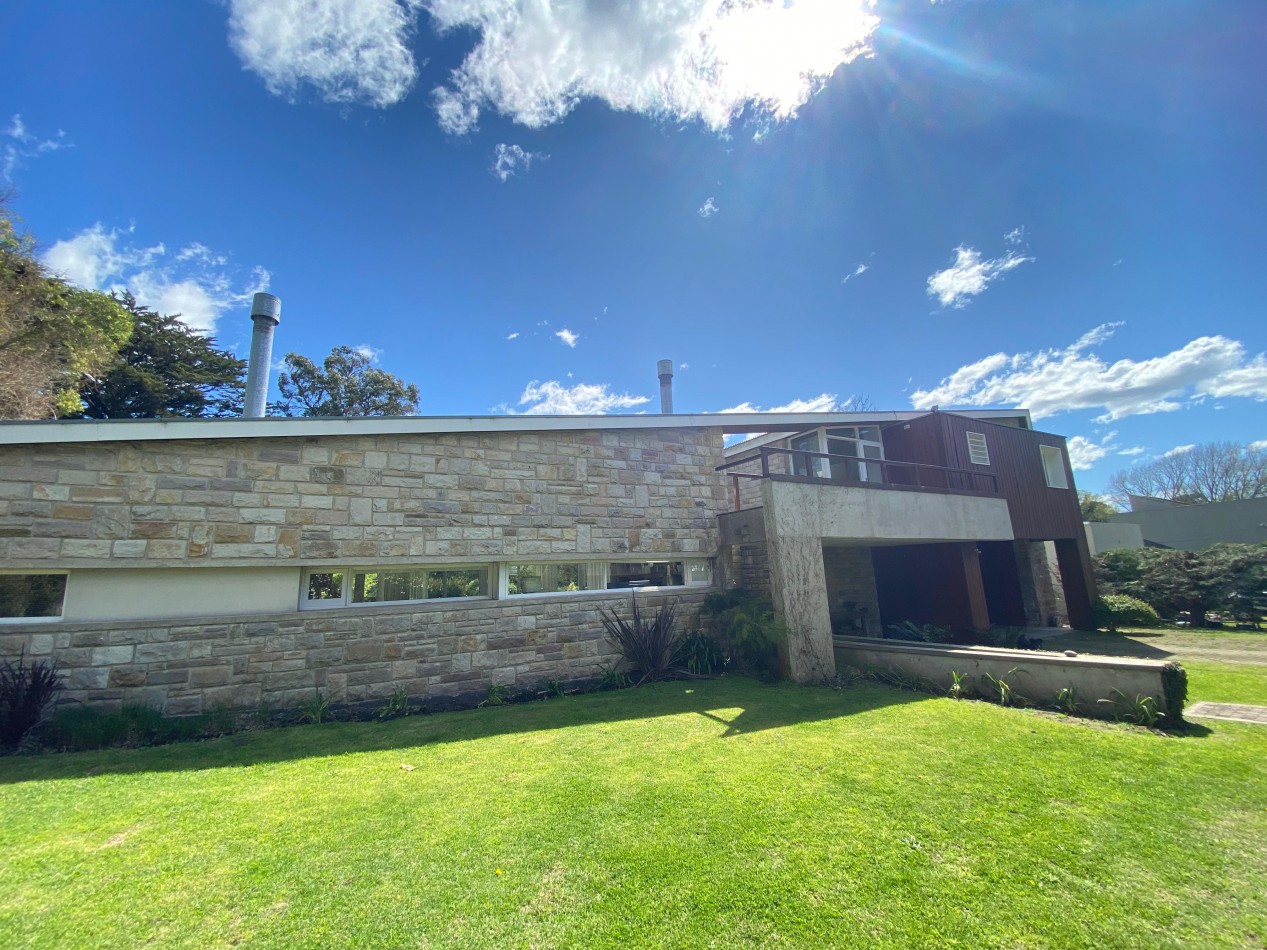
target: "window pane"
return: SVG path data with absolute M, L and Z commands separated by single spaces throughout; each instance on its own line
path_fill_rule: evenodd
M 687 582 L 693 585 L 697 584 L 702 585 L 710 584 L 712 579 L 710 561 L 702 559 L 694 559 L 687 562 Z
M 67 576 L 63 574 L 25 574 L 21 575 L 0 575 L 0 618 L 14 618 L 61 617 Z
M 681 561 L 672 562 L 622 562 L 609 565 L 610 579 L 607 585 L 609 589 L 642 587 L 647 586 L 682 586 L 684 582 L 684 567 Z
M 1054 488 L 1067 489 L 1068 485 L 1064 469 L 1063 455 L 1060 449 L 1054 446 L 1040 445 L 1040 451 L 1044 467 L 1047 485 Z
M 879 427 L 871 426 L 862 426 L 859 431 L 861 440 L 876 442 L 881 442 Z
M 344 574 L 339 572 L 310 573 L 308 580 L 308 591 L 307 596 L 309 600 L 340 600 L 343 595 Z
M 482 568 L 460 569 L 427 572 L 427 598 L 434 599 L 487 596 L 487 570 Z
M 854 427 L 842 427 L 838 428 L 830 428 L 826 430 L 829 437 L 836 437 L 853 439 L 857 438 L 857 429 Z
M 512 565 L 508 566 L 508 593 L 512 595 L 520 594 L 572 592 L 602 589 L 604 573 L 602 564 L 594 562 L 565 563 L 541 562 Z

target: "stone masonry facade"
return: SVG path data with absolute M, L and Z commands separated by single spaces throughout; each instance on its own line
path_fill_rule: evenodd
M 103 443 L 0 447 L 0 562 L 7 567 L 163 566 L 409 562 L 416 559 L 466 561 L 512 557 L 714 555 L 716 548 L 715 516 L 726 507 L 725 488 L 712 469 L 722 461 L 721 429 L 632 429 L 403 436 L 303 437 Z
M 213 584 L 217 567 L 468 564 L 521 560 L 712 558 L 718 550 L 717 515 L 725 508 L 725 487 L 713 470 L 723 459 L 720 428 L 638 429 L 109 442 L 0 447 L 0 566 L 18 570 L 69 570 L 73 586 L 76 571 L 98 568 L 182 568 L 205 571 Z M 490 686 L 590 678 L 618 657 L 602 631 L 599 607 L 628 610 L 629 591 L 606 591 L 540 598 L 470 599 L 235 617 L 229 589 L 223 617 L 102 623 L 0 624 L 0 657 L 51 658 L 67 675 L 66 700 L 110 705 L 140 701 L 179 715 L 221 706 L 295 705 L 318 688 L 337 701 L 353 702 L 386 696 L 399 686 L 419 697 L 480 692 Z M 681 606 L 681 622 L 693 629 L 703 591 L 684 589 L 645 595 L 652 606 L 669 597 Z
M 0 655 L 15 656 L 23 649 L 30 660 L 53 659 L 66 677 L 61 703 L 86 703 L 105 708 L 138 703 L 155 707 L 170 715 L 189 715 L 221 708 L 295 708 L 318 689 L 334 701 L 351 703 L 381 699 L 402 687 L 415 699 L 482 694 L 494 685 L 526 689 L 552 679 L 567 683 L 592 678 L 621 658 L 604 632 L 599 613 L 603 607 L 628 615 L 630 591 L 610 591 L 565 598 L 463 601 L 242 617 L 199 622 L 186 621 L 40 625 L 0 629 Z M 694 630 L 704 592 L 638 593 L 643 606 L 656 607 L 666 598 L 677 604 L 681 629 Z

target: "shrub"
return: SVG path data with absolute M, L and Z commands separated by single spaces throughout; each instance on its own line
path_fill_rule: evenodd
M 601 668 L 600 678 L 597 689 L 604 691 L 628 688 L 631 684 L 628 675 L 609 664 Z
M 1163 691 L 1162 704 L 1163 713 L 1168 724 L 1173 728 L 1184 722 L 1183 715 L 1187 699 L 1188 679 L 1186 671 L 1177 661 L 1164 665 L 1162 672 L 1162 687 Z
M 62 677 L 53 665 L 41 659 L 27 666 L 23 653 L 16 665 L 6 660 L 0 667 L 0 747 L 15 748 L 35 725 L 39 722 L 48 706 L 62 687 Z
M 89 707 L 77 706 L 59 711 L 53 718 L 49 730 L 50 742 L 56 747 L 70 751 L 84 751 L 120 745 L 135 746 L 154 745 L 205 737 L 210 730 L 218 730 L 221 724 L 210 714 L 169 718 L 153 707 L 134 705 L 123 707 L 119 712 L 105 712 Z
M 707 676 L 718 672 L 724 667 L 725 657 L 721 647 L 714 638 L 702 632 L 697 631 L 684 638 L 679 647 L 677 663 L 694 676 Z
M 1160 622 L 1157 612 L 1147 603 L 1131 596 L 1110 594 L 1097 599 L 1092 616 L 1097 629 L 1103 629 L 1115 634 L 1121 626 L 1155 626 Z
M 376 717 L 379 721 L 385 721 L 409 715 L 409 701 L 407 691 L 402 687 L 397 687 L 384 705 L 377 710 Z
M 777 680 L 779 676 L 779 644 L 786 639 L 787 631 L 783 622 L 775 617 L 773 604 L 770 598 L 740 588 L 732 591 L 707 594 L 702 606 L 702 613 L 714 619 L 730 660 L 738 668 L 755 674 L 763 680 Z
M 636 685 L 666 679 L 679 669 L 675 664 L 682 635 L 676 631 L 676 614 L 674 606 L 665 601 L 650 620 L 642 613 L 635 594 L 632 598 L 631 615 L 629 621 L 622 618 L 613 610 L 599 610 L 603 625 L 609 636 L 616 642 L 626 662 L 631 669 L 641 672 L 641 676 Z
M 331 707 L 331 699 L 323 696 L 319 689 L 315 689 L 313 699 L 301 702 L 300 709 L 303 718 L 314 724 L 321 724 L 325 718 L 329 715 Z

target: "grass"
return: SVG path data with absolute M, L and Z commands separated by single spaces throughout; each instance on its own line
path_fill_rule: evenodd
M 1179 629 L 1133 629 L 1117 634 L 1098 632 L 1077 632 L 1052 639 L 1047 647 L 1054 650 L 1073 649 L 1080 652 L 1179 660 L 1189 673 L 1189 702 L 1206 701 L 1267 705 L 1267 633 Z
M 756 947 L 1261 947 L 1267 922 L 1267 728 L 1223 722 L 1176 739 L 1139 729 L 865 686 L 835 692 L 727 678 L 375 723 L 325 724 L 246 734 L 197 744 L 0 760 L 0 928 L 6 947 Z

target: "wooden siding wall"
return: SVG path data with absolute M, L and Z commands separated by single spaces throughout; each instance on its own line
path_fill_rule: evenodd
M 1084 528 L 1064 438 L 1056 435 L 1001 425 L 944 412 L 935 412 L 910 422 L 889 427 L 883 434 L 886 458 L 992 473 L 998 478 L 1000 492 L 1007 500 L 1016 539 L 1051 540 L 1083 537 Z M 1061 449 L 1068 488 L 1060 489 L 1047 487 L 1039 445 L 1048 445 Z M 990 458 L 990 466 L 974 465 L 968 460 L 967 431 L 984 433 Z

